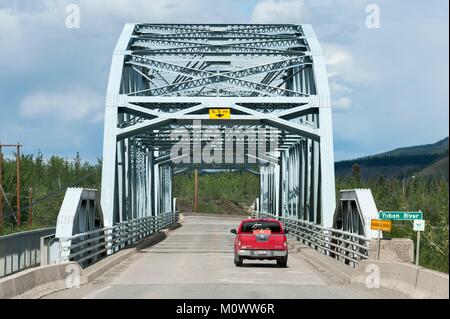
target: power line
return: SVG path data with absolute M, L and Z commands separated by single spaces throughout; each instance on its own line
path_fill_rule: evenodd
M 88 174 L 72 183 L 73 184 L 66 185 L 51 193 L 43 197 L 32 202 L 32 204 L 24 207 L 19 211 L 23 211 L 29 209 L 29 208 L 34 206 L 42 201 L 46 200 L 57 195 L 61 192 L 65 190 L 70 187 L 73 187 L 80 183 L 82 181 L 92 176 L 97 174 L 97 172 L 93 172 L 89 174 Z
M 32 202 L 33 203 L 22 208 L 21 208 L 20 212 L 27 210 L 32 207 L 43 201 L 47 200 L 57 195 L 63 191 L 70 187 L 74 187 L 81 182 L 86 179 L 92 176 L 97 174 L 97 172 L 93 172 L 91 173 L 86 175 L 72 183 L 64 186 L 55 191 L 52 192 L 43 197 Z M 8 215 L 4 216 L 3 215 L 3 219 L 9 218 L 9 217 L 13 216 L 17 224 L 17 220 L 16 215 L 9 202 L 3 189 L 0 184 L 0 188 L 3 195 L 4 195 L 5 201 L 8 207 L 10 212 Z
M 12 193 L 5 193 L 7 192 L 3 193 L 8 196 L 13 197 L 15 198 L 17 195 L 18 194 Z M 26 195 L 22 195 L 19 197 L 27 199 L 27 198 L 31 197 Z
M 10 218 L 8 217 L 13 216 L 17 224 L 18 221 L 16 215 L 11 206 L 8 200 L 6 195 L 5 194 L 4 190 L 1 184 L 0 185 L 0 189 L 3 195 L 8 208 L 9 208 L 10 212 L 10 214 L 6 216 L 3 216 L 3 219 Z

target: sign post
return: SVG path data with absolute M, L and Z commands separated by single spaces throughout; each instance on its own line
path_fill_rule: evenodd
M 417 244 L 416 251 L 416 266 L 419 267 L 419 259 L 420 243 L 420 233 L 422 232 L 418 231 L 417 234 L 417 241 L 416 246 Z
M 378 234 L 377 247 L 377 259 L 378 261 L 380 257 L 381 243 L 381 230 L 378 230 Z
M 414 220 L 413 223 L 413 230 L 418 232 L 417 233 L 416 252 L 416 266 L 419 267 L 419 262 L 420 244 L 420 236 L 422 231 L 424 231 L 425 227 L 425 221 L 423 220 Z
M 377 230 L 378 232 L 377 245 L 377 259 L 378 261 L 380 257 L 381 243 L 381 231 L 383 231 L 390 232 L 392 228 L 392 221 L 390 220 L 386 220 L 372 219 L 371 222 L 371 229 L 373 230 Z

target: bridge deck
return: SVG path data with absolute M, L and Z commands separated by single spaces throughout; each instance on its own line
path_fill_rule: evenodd
M 287 268 L 278 268 L 274 261 L 245 261 L 242 268 L 235 267 L 233 263 L 233 236 L 228 230 L 238 227 L 239 219 L 198 216 L 186 216 L 182 227 L 172 232 L 166 240 L 150 248 L 143 250 L 110 270 L 93 282 L 78 289 L 66 290 L 48 295 L 44 298 L 248 298 L 406 298 L 397 292 L 385 289 L 368 289 L 362 284 L 344 284 L 330 274 L 325 274 L 317 270 L 299 254 L 290 254 Z

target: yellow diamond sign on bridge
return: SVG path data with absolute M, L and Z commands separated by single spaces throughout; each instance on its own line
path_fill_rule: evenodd
M 212 119 L 230 119 L 230 109 L 228 108 L 220 108 L 218 109 L 209 109 L 209 118 Z

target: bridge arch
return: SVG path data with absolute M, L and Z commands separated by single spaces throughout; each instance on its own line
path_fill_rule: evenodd
M 192 168 L 247 168 L 260 175 L 260 187 L 259 210 L 264 213 L 304 220 L 326 227 L 332 227 L 335 208 L 335 190 L 332 121 L 328 81 L 321 47 L 310 25 L 283 24 L 269 25 L 209 24 L 126 24 L 114 51 L 106 96 L 101 203 L 106 227 L 125 221 L 174 211 L 171 186 L 173 174 Z M 226 147 L 226 132 L 233 128 L 253 130 L 254 137 L 232 137 L 233 148 Z M 205 146 L 221 152 L 220 160 L 206 161 L 200 156 Z M 174 145 L 190 147 L 182 162 L 169 155 Z M 229 119 L 211 119 L 209 109 L 225 109 L 230 111 Z M 236 155 L 238 145 L 243 145 L 243 160 L 227 157 L 227 152 Z M 183 130 L 189 132 L 189 138 L 174 136 Z

